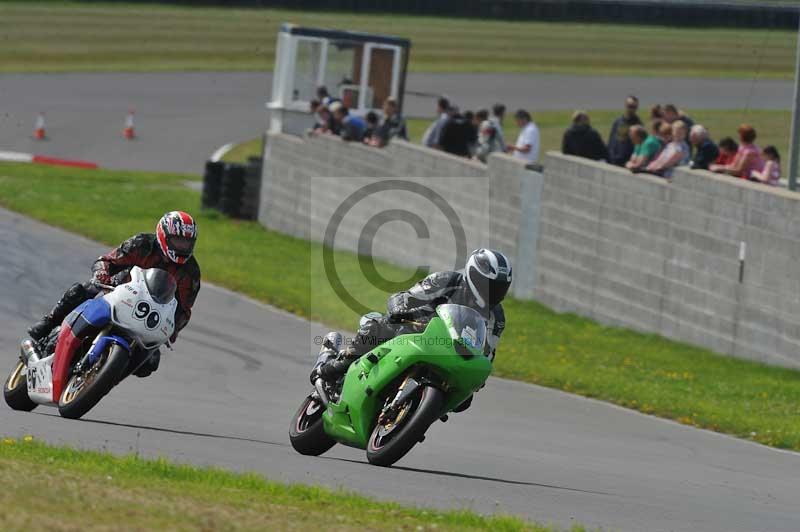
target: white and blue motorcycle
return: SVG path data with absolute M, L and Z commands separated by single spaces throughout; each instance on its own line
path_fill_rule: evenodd
M 56 407 L 62 417 L 78 419 L 88 412 L 116 385 L 146 363 L 161 346 L 169 346 L 169 340 L 175 329 L 175 312 L 178 304 L 175 298 L 176 282 L 170 274 L 160 269 L 142 269 L 134 266 L 130 271 L 131 281 L 116 287 L 95 284 L 107 293 L 83 303 L 67 316 L 60 326 L 41 342 L 35 342 L 29 339 L 22 342 L 19 359 L 6 381 L 3 390 L 5 401 L 13 410 L 30 411 L 41 405 Z

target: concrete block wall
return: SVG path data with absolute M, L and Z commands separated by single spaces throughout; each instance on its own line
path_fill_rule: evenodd
M 522 162 L 503 154 L 492 155 L 489 166 L 398 140 L 381 150 L 344 141 L 332 136 L 305 138 L 282 134 L 269 134 L 265 156 L 259 221 L 266 227 L 299 237 L 321 242 L 335 211 L 353 192 L 369 184 L 394 179 L 414 182 L 433 190 L 455 211 L 467 237 L 467 253 L 476 248 L 490 246 L 504 250 L 515 263 L 519 249 L 523 260 L 533 258 L 536 239 L 525 235 L 526 245 L 519 246 L 521 213 L 531 211 L 523 199 L 539 192 L 542 175 L 526 170 Z M 411 266 L 427 265 L 436 270 L 463 267 L 464 256 L 454 260 L 457 249 L 450 224 L 433 205 L 421 207 L 427 200 L 408 192 L 397 191 L 388 196 L 375 195 L 364 208 L 345 216 L 337 232 L 334 247 L 357 252 L 365 224 L 374 214 L 387 209 L 404 209 L 421 214 L 430 238 L 418 238 L 416 232 L 399 223 L 388 223 L 373 242 L 372 255 L 397 264 Z M 515 283 L 514 290 L 530 295 L 535 277 L 528 268 Z
M 554 153 L 547 154 L 541 198 L 534 297 L 558 310 L 575 312 L 608 324 L 624 326 L 711 348 L 719 352 L 779 365 L 800 366 L 800 225 L 800 201 L 792 193 L 705 172 L 677 170 L 671 182 L 641 173 L 636 175 L 614 167 Z M 740 283 L 739 253 L 743 242 L 746 247 L 743 278 Z
M 800 202 L 793 193 L 704 172 L 677 170 L 671 181 L 557 153 L 546 154 L 544 174 L 526 170 L 522 162 L 502 154 L 492 154 L 488 166 L 400 141 L 380 150 L 327 137 L 306 139 L 274 133 L 269 136 L 265 158 L 260 220 L 266 227 L 320 242 L 336 208 L 352 193 L 365 185 L 398 178 L 426 185 L 454 208 L 468 236 L 468 250 L 487 245 L 507 252 L 516 267 L 512 293 L 519 298 L 535 298 L 560 311 L 570 311 L 606 323 L 659 334 L 727 354 L 780 365 L 800 367 Z M 406 266 L 428 265 L 433 269 L 452 269 L 455 248 L 449 223 L 432 210 L 421 213 L 431 238 L 421 240 L 407 225 L 387 224 L 374 243 L 372 255 Z M 396 192 L 389 198 L 376 197 L 366 209 L 346 218 L 339 228 L 334 247 L 358 252 L 360 235 L 372 213 L 421 200 L 405 192 Z M 743 242 L 747 248 L 741 283 L 739 254 Z

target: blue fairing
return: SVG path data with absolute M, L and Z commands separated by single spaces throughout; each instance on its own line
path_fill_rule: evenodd
M 82 315 L 85 320 L 91 325 L 98 328 L 103 327 L 108 324 L 111 319 L 111 309 L 109 304 L 102 298 L 97 298 L 95 299 L 91 299 L 83 303 L 75 309 L 75 313 Z
M 104 351 L 108 348 L 110 344 L 116 344 L 124 348 L 129 352 L 131 350 L 130 345 L 127 340 L 118 336 L 113 335 L 109 336 L 104 336 L 98 339 L 89 352 L 88 355 L 89 364 L 92 365 L 98 360 Z

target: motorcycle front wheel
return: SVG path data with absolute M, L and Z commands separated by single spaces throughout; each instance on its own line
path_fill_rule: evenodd
M 34 410 L 38 405 L 30 399 L 28 395 L 26 366 L 22 361 L 18 361 L 16 365 L 6 380 L 4 385 L 3 392 L 4 398 L 8 406 L 14 410 L 28 412 Z
M 426 431 L 440 416 L 445 401 L 443 392 L 431 386 L 423 386 L 402 406 L 396 415 L 377 424 L 374 429 L 368 442 L 366 452 L 368 461 L 372 464 L 386 467 L 390 466 L 402 458 L 419 442 L 423 439 Z
M 298 453 L 310 456 L 318 456 L 326 452 L 333 447 L 336 443 L 324 430 L 322 415 L 326 408 L 312 397 L 308 395 L 292 419 L 290 427 L 290 441 L 293 447 Z
M 70 378 L 60 398 L 58 407 L 60 415 L 65 418 L 74 419 L 79 419 L 93 408 L 119 381 L 128 364 L 130 358 L 128 351 L 117 345 L 112 345 L 111 349 L 105 354 L 90 368 Z

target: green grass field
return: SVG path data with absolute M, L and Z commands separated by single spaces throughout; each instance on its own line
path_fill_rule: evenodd
M 388 15 L 368 15 L 260 9 L 202 8 L 132 4 L 74 4 L 58 2 L 0 2 L 3 44 L 0 48 L 0 71 L 13 72 L 226 70 L 272 70 L 276 30 L 284 20 L 304 25 L 385 33 L 411 38 L 413 44 L 410 67 L 415 72 L 537 72 L 671 76 L 789 78 L 793 75 L 796 31 L 680 28 L 626 25 L 497 21 Z
M 256 474 L 235 474 L 216 469 L 176 465 L 163 460 L 147 460 L 131 456 L 123 457 L 45 445 L 27 437 L 19 440 L 8 438 L 0 439 L 0 483 L 7 488 L 0 491 L 0 531 L 30 530 L 32 526 L 52 530 L 106 531 L 111 530 L 170 530 L 174 531 L 215 530 L 237 531 L 276 530 L 323 530 L 342 531 L 380 530 L 509 531 L 556 532 L 556 528 L 530 523 L 511 517 L 484 517 L 468 511 L 436 511 L 377 501 L 351 493 L 310 486 L 290 485 L 268 481 Z M 577 525 L 572 532 L 585 530 Z
M 739 125 L 744 122 L 753 124 L 758 133 L 757 143 L 762 147 L 773 143 L 777 147 L 783 158 L 783 169 L 785 174 L 788 161 L 788 140 L 790 136 L 790 112 L 777 110 L 688 110 L 689 115 L 698 122 L 706 126 L 715 140 L 725 136 L 737 137 L 736 130 Z M 572 111 L 532 111 L 533 117 L 541 132 L 542 152 L 561 149 L 561 138 L 571 119 Z M 262 149 L 262 138 L 258 138 L 240 143 L 224 157 L 226 161 L 233 162 L 245 162 L 248 156 L 260 154 Z M 603 110 L 589 110 L 592 124 L 601 134 L 606 141 L 611 124 L 619 115 L 621 111 Z M 430 123 L 430 119 L 409 119 L 408 124 L 409 137 L 412 142 L 421 142 L 423 134 Z M 518 131 L 512 119 L 506 119 L 505 132 L 507 142 L 515 142 Z
M 778 447 L 800 450 L 800 372 L 772 367 L 728 357 L 652 335 L 612 328 L 570 314 L 557 314 L 537 302 L 511 300 L 505 305 L 508 322 L 495 365 L 496 375 L 545 385 L 600 399 L 700 427 L 708 428 Z M 182 209 L 196 213 L 202 236 L 196 251 L 206 279 L 290 311 L 344 330 L 353 330 L 358 317 L 335 297 L 321 272 L 311 267 L 322 247 L 267 230 L 255 223 L 232 221 L 214 212 L 199 212 L 199 194 L 183 186 L 190 176 L 120 171 L 90 171 L 8 163 L 0 164 L 0 205 L 113 246 L 136 232 L 152 230 L 153 222 L 167 210 Z M 386 295 L 364 280 L 356 256 L 336 252 L 336 264 L 343 284 L 376 310 L 384 308 Z M 389 279 L 403 279 L 410 272 L 381 263 L 378 269 Z M 297 267 L 287 270 L 279 258 L 291 257 Z M 148 197 L 148 202 L 129 202 L 129 197 Z

